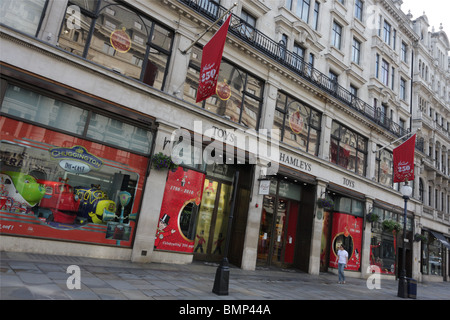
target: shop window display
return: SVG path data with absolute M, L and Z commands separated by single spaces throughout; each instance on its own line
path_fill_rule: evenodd
M 422 266 L 422 273 L 428 275 L 443 276 L 443 252 L 446 252 L 442 248 L 441 242 L 430 232 L 424 230 L 423 234 L 427 240 L 422 243 L 422 260 L 421 258 Z
M 125 246 L 130 248 L 138 214 L 147 167 L 148 157 L 132 153 L 133 149 L 149 154 L 153 134 L 141 128 L 104 116 L 104 123 L 114 123 L 116 129 L 120 127 L 122 136 L 128 137 L 126 145 L 98 137 L 91 137 L 98 142 L 93 142 L 88 133 L 91 124 L 96 129 L 94 112 L 50 98 L 25 89 L 9 85 L 1 108 L 0 125 L 1 134 L 0 145 L 0 232 L 4 234 Z M 136 139 L 136 135 L 147 137 L 149 141 L 144 143 L 141 139 Z

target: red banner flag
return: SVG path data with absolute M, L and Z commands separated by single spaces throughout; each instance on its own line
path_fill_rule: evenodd
M 399 182 L 409 181 L 414 179 L 414 156 L 416 135 L 414 135 L 402 144 L 393 150 L 393 158 L 394 166 L 393 170 L 394 174 L 394 183 Z
M 231 14 L 225 22 L 211 39 L 204 47 L 202 57 L 201 67 L 196 102 L 199 102 L 205 100 L 216 92 L 217 81 L 224 47 L 229 25 L 231 17 Z

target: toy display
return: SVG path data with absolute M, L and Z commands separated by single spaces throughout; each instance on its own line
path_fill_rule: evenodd
M 75 191 L 78 196 L 80 200 L 80 205 L 78 211 L 78 217 L 81 219 L 86 219 L 90 220 L 95 223 L 100 224 L 106 223 L 108 221 L 115 218 L 116 206 L 115 201 L 109 200 L 107 194 L 97 185 L 92 185 L 91 188 L 75 187 Z
M 16 210 L 28 212 L 31 208 L 38 204 L 40 200 L 44 197 L 45 189 L 42 185 L 37 182 L 35 178 L 30 175 L 19 172 L 8 171 L 0 172 L 0 197 L 1 195 L 0 209 L 7 205 L 12 209 L 16 207 Z
M 74 189 L 70 185 L 66 183 L 68 179 L 65 180 L 60 178 L 60 181 L 36 180 L 45 187 L 45 194 L 39 205 L 38 215 L 46 218 L 50 221 L 73 224 L 77 215 L 80 202 L 77 195 L 74 194 Z

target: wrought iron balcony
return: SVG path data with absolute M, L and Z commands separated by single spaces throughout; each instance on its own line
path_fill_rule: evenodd
M 303 58 L 296 54 L 287 50 L 282 42 L 278 43 L 248 24 L 237 16 L 232 14 L 229 31 L 232 34 L 253 47 L 271 59 L 291 70 L 299 76 L 328 94 L 334 97 L 358 113 L 397 136 L 400 137 L 408 133 L 409 129 L 404 129 L 385 115 L 380 108 L 375 108 L 354 95 L 348 90 L 341 86 L 308 63 L 303 60 Z M 227 9 L 216 3 L 206 0 L 177 0 L 212 21 L 217 20 Z M 220 26 L 223 21 L 219 22 Z

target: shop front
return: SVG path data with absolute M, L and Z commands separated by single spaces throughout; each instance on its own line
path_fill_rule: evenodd
M 162 253 L 178 253 L 191 255 L 194 260 L 214 262 L 221 261 L 225 253 L 225 243 L 229 241 L 228 259 L 232 264 L 240 266 L 242 257 L 250 198 L 251 183 L 253 175 L 253 165 L 246 163 L 241 163 L 239 159 L 230 158 L 223 161 L 211 161 L 206 155 L 208 150 L 205 144 L 201 150 L 192 147 L 191 151 L 193 160 L 195 151 L 199 151 L 201 155 L 206 157 L 199 160 L 197 165 L 193 161 L 188 164 L 183 162 L 177 169 L 168 171 L 158 224 L 154 249 Z M 234 187 L 238 189 L 235 202 L 233 203 L 232 195 Z M 229 227 L 231 209 L 234 208 L 232 223 Z M 231 226 L 231 238 L 227 239 L 228 230 Z M 239 179 L 235 177 L 236 172 L 239 172 Z M 224 155 L 216 157 L 223 159 Z M 177 153 L 172 151 L 172 155 Z
M 2 88 L 0 124 L 1 135 L 0 144 L 0 235 L 73 242 L 124 248 L 131 248 L 139 215 L 154 133 L 151 126 L 115 115 L 95 106 L 99 102 L 91 98 L 91 105 L 79 101 L 24 82 L 17 82 L 5 76 L 2 80 Z M 29 79 L 43 84 L 42 80 Z M 87 97 L 83 95 L 82 100 L 87 101 Z M 40 248 L 33 248 L 38 253 Z M 4 69 L 5 73 L 12 70 Z
M 421 254 L 421 270 L 423 277 L 430 281 L 441 279 L 447 281 L 450 274 L 448 255 L 450 248 L 450 242 L 448 237 L 438 231 L 430 229 L 422 229 Z
M 311 181 L 306 182 L 288 173 L 284 174 L 282 167 L 280 174 L 271 178 L 267 183 L 271 182 L 267 192 L 263 199 L 263 203 L 258 244 L 257 265 L 262 266 L 271 266 L 283 268 L 295 268 L 307 272 L 309 264 L 313 213 L 314 209 L 314 201 L 315 185 L 311 184 Z
M 348 259 L 347 270 L 357 272 L 361 270 L 361 264 L 364 223 L 364 204 L 363 197 L 356 193 L 349 194 L 342 190 L 344 188 L 330 184 L 323 199 L 328 200 L 323 202 L 322 206 L 324 210 L 323 218 L 324 220 L 323 224 L 320 259 L 320 272 L 326 272 L 330 268 L 338 269 L 337 255 L 340 245 L 343 245 L 345 250 L 349 253 Z

